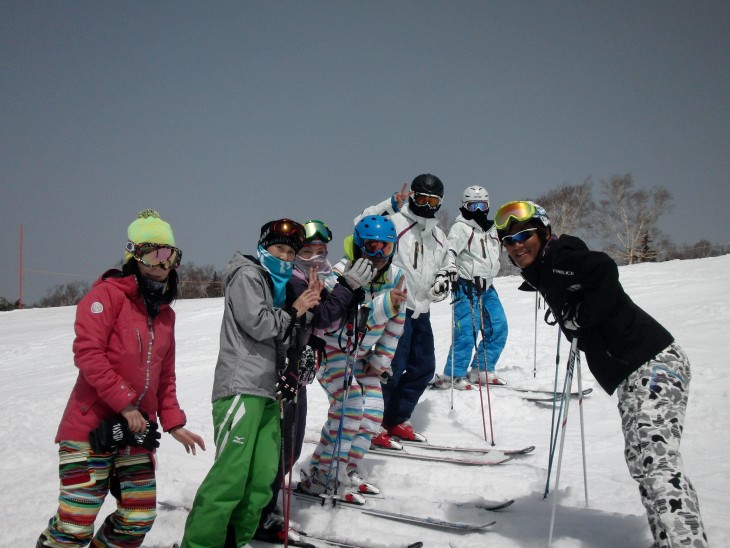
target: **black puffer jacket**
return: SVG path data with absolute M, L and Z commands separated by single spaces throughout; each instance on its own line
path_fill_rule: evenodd
M 582 240 L 572 236 L 564 235 L 557 239 L 549 240 L 537 261 L 521 272 L 526 282 L 519 289 L 540 291 L 556 318 L 560 318 L 560 313 L 566 305 L 580 304 L 577 315 L 577 321 L 580 327 L 578 346 L 585 354 L 590 369 L 596 379 L 606 392 L 612 394 L 620 383 L 641 365 L 649 360 L 673 342 L 673 337 L 663 326 L 633 302 L 625 292 L 619 280 L 617 264 L 603 252 L 590 251 Z

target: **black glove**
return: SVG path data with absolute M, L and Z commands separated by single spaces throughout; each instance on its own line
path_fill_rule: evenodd
M 276 385 L 276 394 L 282 401 L 289 402 L 293 401 L 296 397 L 299 385 L 299 377 L 297 373 L 296 364 L 292 365 L 292 362 L 288 362 L 286 368 L 278 374 L 278 377 Z
M 581 303 L 579 302 L 566 302 L 563 306 L 560 313 L 560 322 L 563 329 L 566 334 L 570 334 L 573 337 L 577 337 L 580 330 L 580 326 L 577 320 L 578 313 Z
M 111 452 L 120 447 L 130 446 L 131 447 L 143 447 L 151 451 L 159 447 L 159 440 L 162 436 L 158 431 L 158 425 L 156 422 L 147 420 L 145 429 L 144 431 L 135 433 L 130 431 L 124 418 L 120 416 L 109 419 L 104 419 L 98 428 L 90 432 L 89 437 L 89 442 L 94 453 L 104 453 Z M 143 414 L 147 419 L 147 414 Z
M 158 440 L 162 437 L 158 430 L 158 425 L 156 422 L 147 420 L 145 430 L 141 432 L 131 432 L 127 428 L 125 438 L 127 446 L 140 446 L 152 451 L 161 446 Z
M 106 453 L 114 451 L 118 447 L 125 445 L 124 439 L 125 435 L 126 423 L 121 417 L 116 417 L 111 419 L 103 419 L 98 427 L 90 432 L 89 437 L 89 442 L 94 453 Z

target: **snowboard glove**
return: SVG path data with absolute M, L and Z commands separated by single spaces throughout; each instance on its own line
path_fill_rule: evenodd
M 91 448 L 94 453 L 107 453 L 112 452 L 117 448 L 121 446 L 126 445 L 124 441 L 124 429 L 126 429 L 126 422 L 120 417 L 116 417 L 111 419 L 103 419 L 98 427 L 90 432 L 89 437 L 89 441 Z
M 134 447 L 143 447 L 151 451 L 159 447 L 159 440 L 162 436 L 158 431 L 158 425 L 156 422 L 147 420 L 145 430 L 141 432 L 131 432 L 128 427 L 125 418 L 118 416 L 111 419 L 106 419 L 102 420 L 100 426 L 89 433 L 89 442 L 94 453 L 105 453 L 112 452 L 118 448 L 127 446 Z M 147 418 L 147 414 L 143 415 Z
M 428 295 L 432 302 L 439 302 L 445 299 L 448 294 L 449 288 L 449 279 L 446 271 L 442 270 L 436 274 L 434 283 L 428 293 Z
M 375 276 L 377 272 L 369 259 L 361 258 L 354 262 L 348 271 L 343 276 L 350 289 L 354 291 L 370 282 Z
M 141 432 L 132 432 L 127 429 L 128 436 L 126 437 L 127 443 L 130 447 L 137 446 L 143 447 L 148 450 L 153 451 L 161 445 L 158 440 L 162 437 L 158 430 L 158 426 L 157 422 L 147 420 L 145 429 Z
M 299 385 L 299 379 L 295 362 L 292 366 L 292 361 L 288 361 L 285 369 L 279 373 L 276 385 L 276 394 L 282 401 L 289 402 L 293 401 L 296 397 Z

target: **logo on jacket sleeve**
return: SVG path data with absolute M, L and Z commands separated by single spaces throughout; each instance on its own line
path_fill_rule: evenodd
M 91 312 L 95 314 L 99 314 L 103 312 L 103 306 L 101 302 L 96 301 L 92 303 L 91 308 Z

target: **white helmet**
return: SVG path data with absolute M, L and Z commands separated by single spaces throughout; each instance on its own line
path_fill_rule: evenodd
M 490 203 L 489 195 L 486 189 L 480 186 L 469 186 L 463 193 L 462 200 L 462 204 L 465 208 L 469 202 L 485 202 L 487 207 L 486 208 L 488 211 Z

